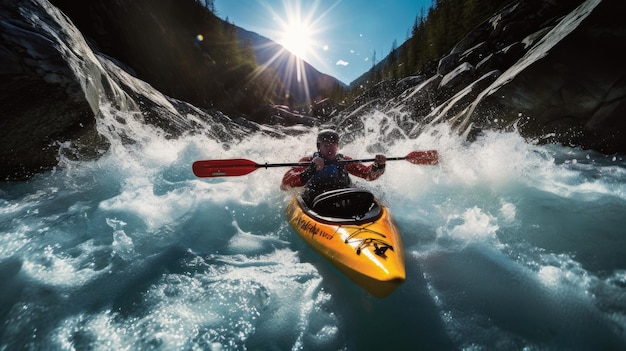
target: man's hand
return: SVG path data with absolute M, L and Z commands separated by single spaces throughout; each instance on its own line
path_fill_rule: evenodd
M 386 161 L 386 156 L 381 154 L 379 154 L 375 156 L 375 160 L 374 162 L 379 165 L 385 165 Z
M 318 156 L 318 157 L 313 158 L 312 162 L 316 165 L 316 171 L 320 171 L 324 168 L 325 164 L 324 159 Z

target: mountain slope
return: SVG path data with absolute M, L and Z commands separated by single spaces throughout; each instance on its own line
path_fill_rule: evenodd
M 271 40 L 256 33 L 238 27 L 238 37 L 240 42 L 244 43 L 248 41 L 252 43 L 255 52 L 257 64 L 263 68 L 268 68 L 274 70 L 282 79 L 287 92 L 294 97 L 297 101 L 304 102 L 318 98 L 326 92 L 330 91 L 336 85 L 346 88 L 346 85 L 335 78 L 326 74 L 320 72 L 304 60 L 300 60 L 296 56 L 279 44 Z

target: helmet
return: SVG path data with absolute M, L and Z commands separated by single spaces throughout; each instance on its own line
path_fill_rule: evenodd
M 327 142 L 338 143 L 339 141 L 339 134 L 333 130 L 327 129 L 320 131 L 317 137 L 317 146 L 319 147 L 320 143 L 323 142 Z

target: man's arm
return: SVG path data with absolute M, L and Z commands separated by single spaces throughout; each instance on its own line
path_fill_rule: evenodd
M 294 187 L 300 187 L 304 186 L 305 182 L 302 178 L 302 174 L 306 172 L 310 168 L 306 166 L 296 166 L 288 170 L 284 175 L 280 186 L 281 190 L 287 190 Z M 298 162 L 311 162 L 311 157 L 304 157 Z
M 354 175 L 367 180 L 372 181 L 377 179 L 383 174 L 385 170 L 386 158 L 384 155 L 376 155 L 376 161 L 370 165 L 366 165 L 362 163 L 350 163 L 346 164 L 346 168 L 350 174 Z M 351 160 L 352 158 L 345 156 L 344 158 L 347 160 Z

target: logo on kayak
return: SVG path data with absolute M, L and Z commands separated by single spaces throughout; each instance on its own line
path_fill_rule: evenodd
M 298 218 L 295 224 L 299 229 L 312 235 L 313 236 L 318 235 L 328 240 L 332 239 L 333 235 L 321 230 L 317 227 L 317 223 L 302 218 Z

